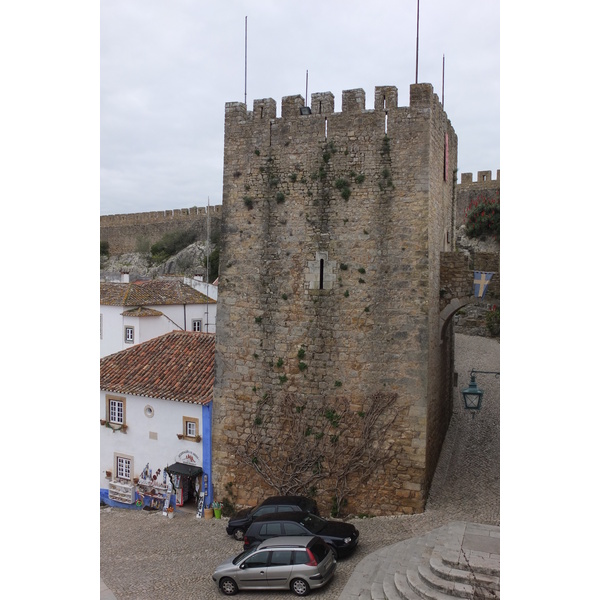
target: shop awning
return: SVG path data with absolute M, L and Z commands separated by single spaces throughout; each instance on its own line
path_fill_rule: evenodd
M 172 475 L 182 475 L 194 478 L 203 474 L 203 468 L 193 465 L 177 462 L 165 468 L 166 472 Z

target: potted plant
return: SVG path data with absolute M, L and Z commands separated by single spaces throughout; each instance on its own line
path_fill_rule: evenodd
M 106 470 L 105 473 L 107 479 L 111 479 L 112 477 L 112 471 L 110 470 Z
M 214 511 L 214 517 L 217 519 L 221 519 L 222 509 L 222 503 L 215 501 L 212 503 L 212 507 Z

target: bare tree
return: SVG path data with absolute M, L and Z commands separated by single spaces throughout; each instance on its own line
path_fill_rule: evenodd
M 386 433 L 397 415 L 392 408 L 398 395 L 377 393 L 366 398 L 361 406 L 352 406 L 347 398 L 343 397 L 327 400 L 299 400 L 292 394 L 285 395 L 282 402 L 275 402 L 272 395 L 266 394 L 257 405 L 257 411 L 245 442 L 236 452 L 240 460 L 253 467 L 262 478 L 280 494 L 298 494 L 313 495 L 318 491 L 329 494 L 333 499 L 334 513 L 340 513 L 348 497 L 370 474 L 378 463 L 387 458 L 392 443 L 386 440 Z

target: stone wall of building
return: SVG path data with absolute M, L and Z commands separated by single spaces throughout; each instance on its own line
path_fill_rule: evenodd
M 243 103 L 226 104 L 221 251 L 213 425 L 214 484 L 216 497 L 224 497 L 230 489 L 239 503 L 249 505 L 277 491 L 240 459 L 254 426 L 260 423 L 262 439 L 270 441 L 273 451 L 272 461 L 287 460 L 291 438 L 281 418 L 290 402 L 298 407 L 345 406 L 358 415 L 373 394 L 394 396 L 393 425 L 379 443 L 392 457 L 373 466 L 359 495 L 349 495 L 348 512 L 365 512 L 364 490 L 369 489 L 368 513 L 375 514 L 422 512 L 451 413 L 452 327 L 440 341 L 439 314 L 441 253 L 452 249 L 455 188 L 453 180 L 457 159 L 457 137 L 430 84 L 414 84 L 410 91 L 410 107 L 397 107 L 397 90 L 394 86 L 376 87 L 374 109 L 366 109 L 363 89 L 343 91 L 341 112 L 334 112 L 334 97 L 330 92 L 311 94 L 311 114 L 301 114 L 305 104 L 301 96 L 284 97 L 280 119 L 276 117 L 276 102 L 271 99 L 255 100 L 252 112 Z M 326 481 L 314 491 L 324 512 L 331 501 Z M 350 430 L 344 443 L 353 444 L 361 432 Z
M 471 204 L 479 198 L 500 199 L 500 170 L 497 170 L 496 179 L 492 179 L 492 171 L 478 171 L 476 181 L 473 181 L 473 177 L 472 173 L 461 173 L 461 182 L 457 185 L 456 204 L 456 215 L 457 219 L 456 224 L 457 229 L 466 222 L 466 216 L 468 208 Z
M 134 252 L 138 251 L 140 243 L 150 246 L 160 240 L 165 234 L 183 231 L 193 230 L 198 232 L 198 240 L 206 239 L 208 219 L 211 232 L 220 229 L 221 205 L 208 207 L 196 207 L 181 209 L 129 214 L 106 215 L 100 217 L 100 239 L 109 243 L 109 251 L 111 255 L 115 255 Z

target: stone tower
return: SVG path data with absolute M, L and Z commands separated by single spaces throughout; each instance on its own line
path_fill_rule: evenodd
M 374 109 L 366 109 L 363 89 L 343 91 L 341 112 L 334 112 L 334 96 L 329 92 L 312 94 L 310 111 L 301 96 L 283 97 L 280 119 L 273 99 L 255 100 L 251 113 L 243 103 L 226 103 L 222 221 L 213 430 L 214 489 L 217 499 L 232 494 L 239 504 L 250 505 L 278 492 L 295 491 L 314 494 L 325 515 L 341 483 L 332 481 L 344 472 L 345 511 L 375 514 L 422 512 L 451 413 L 452 359 L 452 327 L 446 328 L 440 338 L 440 254 L 452 249 L 457 137 L 430 83 L 410 86 L 410 107 L 399 107 L 396 86 L 375 87 Z M 314 451 L 314 463 L 302 465 L 304 447 Z M 368 430 L 367 417 L 379 406 L 378 423 Z M 354 468 L 336 461 L 346 452 Z M 336 454 L 319 444 L 335 444 Z M 297 472 L 283 474 L 284 463 Z M 369 448 L 357 449 L 365 439 Z

